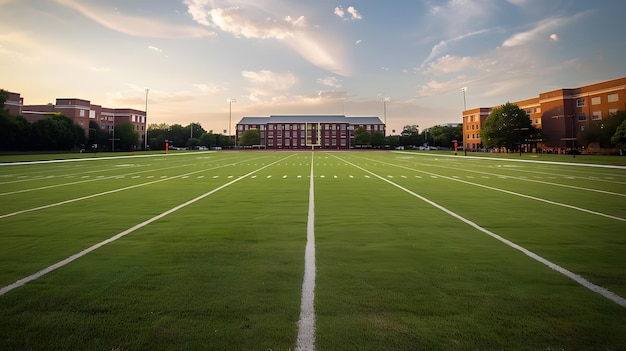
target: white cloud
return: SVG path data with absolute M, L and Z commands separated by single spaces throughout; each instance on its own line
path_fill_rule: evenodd
M 284 72 L 280 73 L 267 70 L 261 70 L 259 71 L 242 71 L 241 73 L 243 77 L 256 86 L 260 86 L 275 91 L 283 91 L 288 90 L 298 83 L 298 79 L 292 72 Z
M 352 6 L 347 7 L 347 12 L 349 13 L 351 17 L 346 17 L 346 10 L 345 10 L 340 6 L 339 6 L 334 9 L 334 14 L 341 18 L 345 20 L 351 19 L 353 20 L 362 19 L 362 15 Z
M 167 38 L 190 38 L 209 37 L 215 34 L 198 27 L 176 25 L 162 22 L 152 19 L 132 16 L 122 15 L 118 13 L 109 11 L 106 7 L 97 7 L 89 5 L 72 0 L 56 0 L 57 3 L 73 9 L 96 22 L 108 28 L 128 35 L 140 37 Z
M 553 34 L 550 35 L 550 39 L 554 41 L 559 41 L 559 37 L 558 35 L 553 33 Z
M 473 57 L 461 57 L 449 55 L 446 55 L 433 62 L 429 63 L 423 71 L 426 74 L 441 74 L 454 73 L 463 71 L 467 69 L 476 68 L 480 68 L 485 65 L 479 58 Z
M 185 0 L 191 15 L 198 23 L 217 28 L 238 38 L 261 39 L 271 39 L 280 40 L 305 59 L 314 65 L 341 75 L 348 75 L 348 69 L 338 58 L 338 50 L 331 50 L 331 41 L 321 34 L 317 35 L 318 29 L 312 30 L 308 24 L 305 16 L 292 17 L 287 15 L 281 19 L 276 19 L 257 8 L 230 7 L 226 8 L 211 7 L 213 3 L 208 0 Z
M 153 51 L 155 52 L 162 53 L 163 51 L 163 50 L 157 47 L 151 45 L 147 47 L 149 48 L 148 49 Z
M 430 53 L 427 58 L 423 61 L 422 66 L 423 66 L 444 52 L 448 51 L 448 45 L 462 40 L 473 36 L 483 34 L 488 32 L 491 30 L 485 29 L 481 30 L 463 34 L 448 40 L 442 40 L 437 44 L 433 46 Z
M 351 6 L 349 7 L 348 7 L 347 11 L 352 15 L 352 19 L 362 19 L 362 17 L 358 11 L 352 6 Z
M 355 44 L 357 45 L 362 43 L 362 39 L 361 41 L 360 39 L 356 41 Z
M 334 10 L 334 14 L 341 18 L 344 18 L 345 14 L 344 10 L 340 7 L 336 7 Z
M 533 28 L 529 30 L 524 32 L 520 32 L 515 34 L 503 42 L 502 46 L 507 47 L 520 46 L 525 45 L 533 41 L 544 33 L 550 30 L 560 27 L 570 20 L 560 17 L 553 17 L 551 18 L 547 18 L 535 24 Z
M 324 78 L 321 78 L 317 79 L 317 82 L 326 86 L 337 88 L 338 88 L 342 86 L 340 81 L 335 77 L 328 77 Z

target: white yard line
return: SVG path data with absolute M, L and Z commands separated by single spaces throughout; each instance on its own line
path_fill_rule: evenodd
M 430 175 L 432 177 L 437 177 L 471 185 L 508 194 L 533 200 L 571 209 L 619 221 L 626 222 L 626 218 L 611 215 L 571 205 L 557 202 L 533 196 L 498 188 L 477 183 L 475 183 L 455 178 L 416 169 L 387 162 L 383 162 L 383 164 L 405 169 Z M 372 159 L 363 158 L 367 161 Z
M 312 153 L 311 160 L 309 199 L 309 204 L 307 228 L 307 241 L 305 251 L 305 265 L 302 292 L 300 318 L 298 324 L 297 350 L 313 351 L 315 342 L 315 321 L 314 296 L 316 272 L 315 253 L 315 230 L 314 222 L 315 218 L 314 203 L 314 153 Z
M 40 271 L 21 279 L 10 285 L 0 288 L 0 297 L 8 292 L 55 270 L 64 266 L 101 247 L 127 235 L 143 227 L 183 208 L 194 203 L 243 179 L 276 163 L 293 156 L 293 154 L 285 158 L 274 162 L 250 172 L 195 198 L 153 217 L 128 229 L 90 247 L 80 252 L 54 264 Z
M 626 166 L 596 164 L 582 163 L 562 162 L 550 161 L 532 160 L 528 160 L 505 158 L 486 157 L 468 156 L 454 155 L 436 154 L 432 154 L 412 152 L 393 151 L 393 152 L 420 156 L 441 157 L 448 157 L 464 159 L 472 159 L 492 161 L 508 161 L 512 162 L 535 163 L 545 164 L 560 165 L 570 166 L 589 167 L 606 168 L 615 169 L 626 169 Z
M 586 288 L 616 303 L 621 306 L 626 308 L 626 299 L 600 286 L 593 284 L 581 276 L 574 273 L 538 255 L 523 247 L 488 230 L 452 211 L 446 208 L 387 179 L 359 166 L 335 156 L 341 160 L 363 171 L 400 189 L 421 200 L 480 231 L 513 248 L 520 251 L 526 255 L 575 281 Z

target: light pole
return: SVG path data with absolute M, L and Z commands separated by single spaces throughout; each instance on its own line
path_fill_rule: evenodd
M 463 94 L 464 110 L 463 114 L 467 109 L 466 106 L 466 95 L 467 87 L 462 87 L 461 90 Z M 465 144 L 466 139 L 464 138 L 463 137 L 464 142 L 463 145 L 464 151 L 464 155 L 467 156 L 467 148 Z M 465 130 L 462 130 L 463 136 L 465 136 Z M 463 121 L 466 122 L 466 119 L 464 115 L 463 117 Z M 463 127 L 465 128 L 465 122 Z
M 146 88 L 145 91 L 146 95 L 145 100 L 145 107 L 144 126 L 144 150 L 147 150 L 147 114 L 148 98 L 149 88 Z
M 386 110 L 386 103 L 390 101 L 390 98 L 388 97 L 384 97 L 380 99 L 383 103 L 384 120 L 385 128 L 385 137 L 386 135 L 386 129 L 387 125 L 386 116 L 387 115 Z
M 231 129 L 232 121 L 231 123 L 232 115 L 232 103 L 236 102 L 236 99 L 232 98 L 227 99 L 227 101 L 229 104 L 229 129 L 228 127 L 229 138 L 232 137 Z M 235 139 L 236 141 L 236 138 Z

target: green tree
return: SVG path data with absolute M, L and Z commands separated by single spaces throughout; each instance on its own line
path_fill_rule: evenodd
M 139 134 L 135 131 L 132 123 L 128 122 L 124 122 L 115 125 L 115 141 L 116 148 L 119 148 L 125 150 L 132 150 L 136 148 L 139 144 Z
M 80 145 L 85 143 L 87 140 L 84 129 L 75 123 L 68 117 L 61 115 L 48 115 L 42 119 L 32 123 L 30 130 L 30 138 L 34 149 L 41 150 L 69 150 Z
M 244 131 L 240 138 L 239 137 L 238 144 L 240 146 L 246 146 L 259 145 L 260 143 L 260 131 L 257 129 L 250 129 L 245 131 Z
M 614 134 L 611 138 L 611 143 L 620 149 L 620 150 L 626 149 L 626 119 L 624 119 L 624 121 L 619 125 Z M 622 154 L 621 150 L 620 154 Z
M 362 145 L 362 146 L 371 144 L 371 135 L 365 128 L 361 127 L 355 129 L 354 134 L 354 145 Z
M 400 135 L 398 144 L 402 146 L 408 146 L 412 145 L 415 146 L 420 143 L 419 130 L 419 125 L 405 125 Z
M 373 132 L 371 136 L 371 145 L 374 147 L 382 147 L 386 145 L 386 139 L 383 133 L 381 132 Z
M 517 149 L 520 140 L 523 141 L 535 132 L 535 128 L 532 126 L 532 122 L 524 110 L 515 104 L 507 103 L 493 109 L 481 127 L 481 138 L 485 147 L 505 147 L 510 150 Z
M 207 133 L 204 133 L 200 138 L 200 145 L 206 146 L 209 147 L 213 147 L 217 145 L 217 135 L 210 132 Z

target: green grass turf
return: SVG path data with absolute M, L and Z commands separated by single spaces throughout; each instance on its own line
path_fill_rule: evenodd
M 0 218 L 0 288 L 203 194 L 213 193 L 61 268 L 0 296 L 0 349 L 175 350 L 286 350 L 295 348 L 300 305 L 308 206 L 309 177 L 312 155 L 315 165 L 316 297 L 316 348 L 320 350 L 448 349 L 467 350 L 499 349 L 532 350 L 567 349 L 617 350 L 626 348 L 626 309 L 580 285 L 408 193 L 418 194 L 625 298 L 626 294 L 626 222 L 505 193 L 497 188 L 626 219 L 626 170 L 453 157 L 448 153 L 369 152 L 222 152 L 40 164 L 0 166 L 0 215 L 97 194 L 101 195 L 74 202 Z M 551 155 L 540 160 L 571 162 L 570 157 Z M 593 163 L 616 164 L 616 160 L 594 156 Z M 407 190 L 381 180 L 377 175 Z

